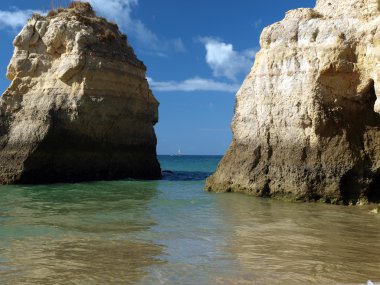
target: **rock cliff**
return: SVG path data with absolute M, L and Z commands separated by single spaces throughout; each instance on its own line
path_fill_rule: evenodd
M 299 200 L 320 200 L 333 203 L 352 203 L 372 201 L 379 201 L 380 189 L 380 97 L 380 2 L 376 0 L 318 0 L 314 9 L 298 9 L 287 13 L 285 19 L 264 29 L 260 41 L 261 49 L 258 53 L 253 67 L 237 94 L 234 118 L 232 123 L 233 141 L 215 173 L 207 180 L 206 189 L 210 191 L 223 191 L 246 192 L 254 195 Z
M 7 70 L 7 78 L 12 81 L 0 100 L 0 183 L 38 183 L 69 182 L 126 178 L 159 178 L 161 174 L 160 167 L 156 157 L 156 138 L 153 127 L 158 119 L 158 103 L 150 90 L 145 76 L 146 68 L 142 62 L 138 60 L 125 35 L 121 34 L 117 25 L 97 16 L 88 3 L 74 2 L 67 8 L 52 11 L 46 16 L 34 15 L 14 40 L 15 51 Z

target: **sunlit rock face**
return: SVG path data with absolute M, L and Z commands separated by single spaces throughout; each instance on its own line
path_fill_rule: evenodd
M 116 25 L 96 16 L 89 3 L 73 3 L 69 8 L 51 12 L 45 17 L 34 15 L 14 40 L 15 49 L 7 71 L 7 76 L 12 82 L 1 98 L 0 105 L 0 183 L 36 183 L 69 182 L 104 179 L 133 178 L 158 178 L 161 174 L 159 164 L 156 157 L 156 138 L 153 127 L 158 119 L 158 103 L 150 90 L 145 76 L 146 68 L 128 44 L 126 36 L 122 35 Z
M 315 9 L 299 9 L 288 12 L 283 20 L 264 29 L 260 41 L 261 47 L 252 69 L 237 94 L 234 118 L 232 123 L 233 141 L 214 175 L 207 180 L 206 189 L 210 191 L 225 191 L 244 192 L 259 196 L 305 200 L 320 200 L 335 203 L 354 203 L 380 200 L 380 178 L 380 99 L 380 32 L 379 1 L 367 0 L 318 0 Z

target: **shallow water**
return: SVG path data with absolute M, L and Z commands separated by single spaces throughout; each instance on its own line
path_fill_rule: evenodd
M 369 279 L 380 282 L 380 215 L 370 213 L 370 208 L 346 207 L 317 204 L 289 203 L 256 198 L 239 194 L 210 194 L 203 191 L 205 177 L 215 169 L 220 157 L 177 157 L 161 156 L 160 161 L 165 172 L 163 181 L 124 181 L 42 186 L 0 186 L 0 284 L 208 284 L 309 284 L 366 283 Z

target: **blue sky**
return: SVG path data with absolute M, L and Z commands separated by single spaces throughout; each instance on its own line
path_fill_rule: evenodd
M 155 127 L 158 140 L 157 150 L 159 154 L 171 154 L 176 152 L 179 146 L 184 154 L 223 154 L 231 142 L 232 138 L 230 124 L 233 114 L 235 94 L 253 64 L 255 52 L 259 49 L 259 39 L 262 28 L 284 18 L 285 12 L 291 9 L 303 7 L 313 7 L 316 0 L 294 0 L 290 1 L 276 0 L 257 1 L 207 0 L 89 0 L 100 15 L 117 22 L 119 26 L 127 35 L 138 56 L 148 67 L 147 75 L 152 89 L 156 97 L 160 101 L 159 122 Z M 67 6 L 68 0 L 36 0 L 32 1 L 18 0 L 0 0 L 0 34 L 1 44 L 0 65 L 1 69 L 0 86 L 3 92 L 10 83 L 5 76 L 6 68 L 13 51 L 12 40 L 19 31 L 29 15 L 34 11 L 48 11 L 52 6 L 52 2 L 57 6 Z

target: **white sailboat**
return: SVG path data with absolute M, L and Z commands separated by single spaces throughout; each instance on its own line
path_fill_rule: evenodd
M 182 154 L 179 146 L 177 153 L 176 152 L 176 156 L 182 156 Z

